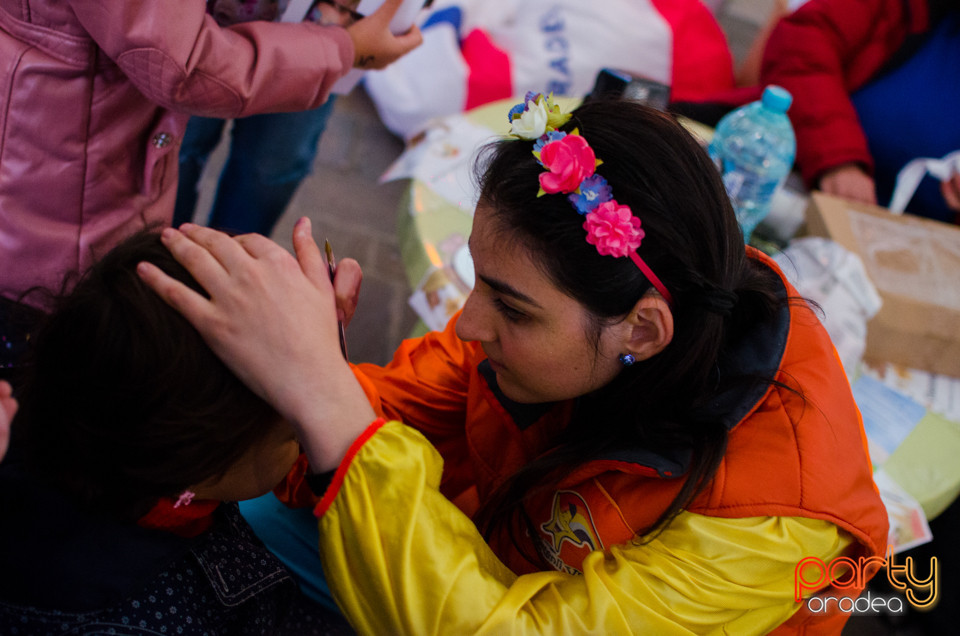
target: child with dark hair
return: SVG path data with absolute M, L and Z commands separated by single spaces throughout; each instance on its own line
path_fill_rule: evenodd
M 304 598 L 286 568 L 264 548 L 231 502 L 263 495 L 305 466 L 294 431 L 272 407 L 251 392 L 215 356 L 192 327 L 140 281 L 135 272 L 137 262 L 148 261 L 195 290 L 201 289 L 161 244 L 157 233 L 140 233 L 121 243 L 91 268 L 70 294 L 59 300 L 37 334 L 17 393 L 19 403 L 9 455 L 0 467 L 0 611 L 0 632 L 7 634 L 79 633 L 170 634 L 329 634 L 350 632 L 342 618 Z
M 811 595 L 856 597 L 875 570 L 856 580 L 821 580 L 797 591 L 797 566 L 805 559 L 883 559 L 889 525 L 873 481 L 860 418 L 840 362 L 820 321 L 767 256 L 745 246 L 720 177 L 702 148 L 671 116 L 629 101 L 590 101 L 567 116 L 542 95 L 530 95 L 510 112 L 513 138 L 494 145 L 481 167 L 481 192 L 469 241 L 477 277 L 467 303 L 445 330 L 404 342 L 389 365 L 349 367 L 337 352 L 337 312 L 351 313 L 353 283 L 339 269 L 333 288 L 306 221 L 294 229 L 296 259 L 263 236 L 231 237 L 196 225 L 164 231 L 164 241 L 209 293 L 209 299 L 143 264 L 140 274 L 203 333 L 214 350 L 298 429 L 313 471 L 333 471 L 331 485 L 318 506 L 320 555 L 336 600 L 358 632 L 415 634 L 838 633 L 848 615 L 807 607 Z M 372 405 L 357 378 L 377 388 Z

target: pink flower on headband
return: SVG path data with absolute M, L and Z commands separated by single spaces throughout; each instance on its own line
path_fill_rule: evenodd
M 592 212 L 586 215 L 586 219 L 583 226 L 587 233 L 586 241 L 595 246 L 600 254 L 618 257 L 626 256 L 635 251 L 640 245 L 645 234 L 641 227 L 641 220 L 633 215 L 629 206 L 621 205 L 614 200 L 610 200 L 601 204 Z
M 594 152 L 585 139 L 577 134 L 569 134 L 560 139 L 544 145 L 539 154 L 539 162 L 549 171 L 539 174 L 540 189 L 545 193 L 571 193 L 577 191 L 584 179 L 594 174 L 595 169 L 598 164 Z

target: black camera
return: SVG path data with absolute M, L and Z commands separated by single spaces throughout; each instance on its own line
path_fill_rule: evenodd
M 670 100 L 670 86 L 649 78 L 616 69 L 602 68 L 597 75 L 593 89 L 586 97 L 585 101 L 602 97 L 619 97 L 636 101 L 661 110 L 666 110 Z

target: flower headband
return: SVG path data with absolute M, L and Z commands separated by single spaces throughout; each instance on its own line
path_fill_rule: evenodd
M 663 283 L 636 252 L 645 234 L 639 218 L 634 216 L 629 206 L 619 204 L 613 197 L 611 187 L 604 178 L 595 172 L 596 167 L 602 164 L 584 137 L 575 128 L 570 134 L 557 129 L 571 118 L 570 113 L 561 113 L 560 107 L 553 103 L 552 95 L 546 96 L 528 92 L 523 103 L 513 106 L 508 116 L 511 126 L 510 134 L 521 139 L 534 141 L 533 154 L 547 171 L 539 175 L 540 188 L 538 195 L 564 193 L 578 213 L 585 216 L 583 227 L 587 233 L 586 239 L 600 254 L 618 257 L 628 256 L 669 304 L 673 304 L 671 295 Z

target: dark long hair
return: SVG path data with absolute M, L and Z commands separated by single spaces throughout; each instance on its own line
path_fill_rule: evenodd
M 158 234 L 147 232 L 133 236 L 113 249 L 82 277 L 72 292 L 61 298 L 34 338 L 19 391 L 21 407 L 14 424 L 16 441 L 23 444 L 26 466 L 87 507 L 131 520 L 143 515 L 160 496 L 175 496 L 187 487 L 221 475 L 280 420 L 276 412 L 242 384 L 208 348 L 196 330 L 143 283 L 134 271 L 138 262 L 149 261 L 202 294 L 202 289 L 161 243 Z
M 718 362 L 724 349 L 761 321 L 771 320 L 781 302 L 776 274 L 747 257 L 743 238 L 717 170 L 699 144 L 671 116 L 633 102 L 614 100 L 589 101 L 577 109 L 563 130 L 579 129 L 603 163 L 596 170 L 611 184 L 614 197 L 640 218 L 645 235 L 638 252 L 673 295 L 674 337 L 661 353 L 622 371 L 612 383 L 578 400 L 571 422 L 553 448 L 504 482 L 476 517 L 488 534 L 502 524 L 514 529 L 509 517 L 526 515 L 521 504 L 526 497 L 551 482 L 549 478 L 613 449 L 638 446 L 664 453 L 682 447 L 692 450 L 690 469 L 676 498 L 649 530 L 661 529 L 708 485 L 726 450 L 727 430 L 707 406 L 718 393 L 736 382 L 756 382 L 757 378 L 721 378 Z M 489 148 L 478 164 L 482 203 L 491 211 L 504 237 L 522 242 L 548 277 L 562 290 L 582 304 L 594 318 L 597 339 L 603 325 L 622 320 L 652 285 L 630 259 L 602 256 L 585 239 L 582 218 L 563 194 L 537 197 L 538 175 L 544 171 L 532 154 L 532 142 L 506 139 Z

